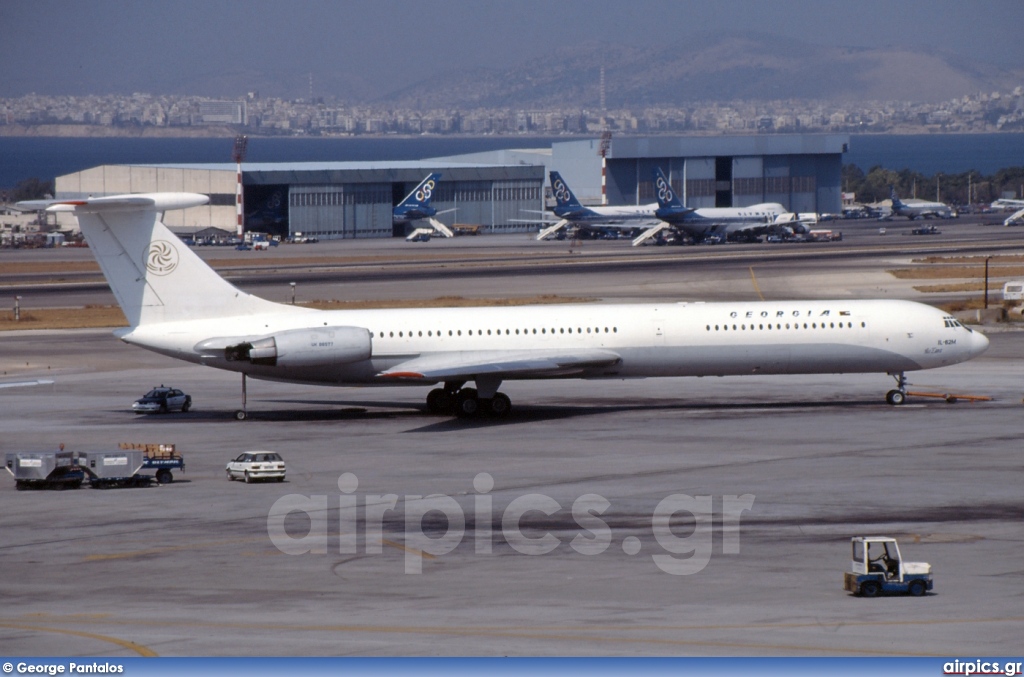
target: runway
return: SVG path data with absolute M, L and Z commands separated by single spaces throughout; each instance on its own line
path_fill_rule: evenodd
M 990 352 L 970 363 L 911 375 L 911 389 L 989 395 L 993 402 L 947 404 L 930 398 L 890 408 L 882 397 L 893 381 L 884 375 L 667 379 L 602 382 L 512 382 L 503 387 L 515 404 L 510 419 L 466 422 L 423 413 L 423 389 L 318 388 L 249 381 L 249 421 L 231 419 L 241 397 L 238 376 L 176 362 L 120 343 L 106 330 L 0 333 L 0 380 L 53 379 L 53 385 L 0 389 L 0 451 L 43 449 L 110 450 L 122 441 L 176 443 L 187 467 L 172 485 L 139 489 L 16 492 L 10 476 L 0 477 L 0 567 L 3 577 L 0 643 L 14 655 L 1015 655 L 1024 627 L 1020 608 L 1024 503 L 1019 487 L 1024 331 L 993 331 Z M 321 283 L 325 291 L 365 298 L 554 293 L 605 300 L 702 296 L 707 300 L 753 297 L 748 263 L 699 262 L 662 270 L 637 263 L 586 274 L 563 268 L 529 277 L 495 268 L 492 275 L 447 282 L 442 267 L 435 283 L 382 279 Z M 755 267 L 763 294 L 774 298 L 915 297 L 883 270 L 906 254 L 896 252 L 826 261 L 788 261 L 768 256 Z M 923 598 L 854 599 L 841 590 L 853 535 L 896 535 L 905 559 L 932 563 L 936 591 Z M 289 464 L 287 482 L 249 485 L 225 479 L 224 463 L 248 448 L 278 450 Z M 130 402 L 159 382 L 183 388 L 195 401 L 191 413 L 136 418 L 129 411 Z M 306 512 L 280 513 L 288 501 L 309 501 Z M 313 552 L 286 554 L 304 543 Z

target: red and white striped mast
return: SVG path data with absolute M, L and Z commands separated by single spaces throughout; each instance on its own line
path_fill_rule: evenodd
M 612 135 L 608 127 L 606 100 L 605 67 L 602 63 L 600 70 L 599 94 L 600 100 L 602 133 L 599 151 L 601 158 L 601 203 L 604 207 L 608 204 L 606 190 L 606 157 L 610 146 Z
M 243 206 L 242 162 L 245 158 L 247 147 L 247 136 L 243 135 L 237 135 L 235 139 L 233 154 L 233 159 L 236 164 L 237 179 L 236 188 L 236 233 L 239 238 L 244 237 Z
M 610 146 L 612 135 L 610 131 L 607 130 L 602 133 L 599 150 L 599 154 L 601 157 L 601 205 L 608 205 L 606 190 L 606 157 Z

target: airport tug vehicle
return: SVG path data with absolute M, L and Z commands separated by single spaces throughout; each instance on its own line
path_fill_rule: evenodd
M 852 594 L 864 597 L 876 597 L 882 594 L 908 594 L 915 597 L 922 596 L 933 588 L 933 582 L 930 564 L 918 562 L 906 562 L 901 556 L 896 539 L 889 537 L 874 536 L 851 538 L 852 554 L 851 570 L 844 573 L 844 589 Z

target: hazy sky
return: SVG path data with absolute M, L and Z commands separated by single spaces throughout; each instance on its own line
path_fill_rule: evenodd
M 213 93 L 220 82 L 243 82 L 269 96 L 302 96 L 308 89 L 308 73 L 314 73 L 314 86 L 349 81 L 382 93 L 444 71 L 465 68 L 500 68 L 543 56 L 554 48 L 580 41 L 679 42 L 696 35 L 757 32 L 780 37 L 779 49 L 788 49 L 786 38 L 854 47 L 898 47 L 944 51 L 1004 67 L 1024 69 L 1024 0 L 663 0 L 504 0 L 441 0 L 437 3 L 418 0 L 254 0 L 230 2 L 225 0 L 0 0 L 0 95 L 114 93 Z M 218 93 L 232 97 L 243 92 L 227 91 Z M 318 88 L 317 95 L 333 94 Z

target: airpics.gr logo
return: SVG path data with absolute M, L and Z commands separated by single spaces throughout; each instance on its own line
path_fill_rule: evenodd
M 178 253 L 176 249 L 170 242 L 159 240 L 151 243 L 147 252 L 145 263 L 147 270 L 154 275 L 162 276 L 167 275 L 174 271 L 178 265 L 179 259 Z

